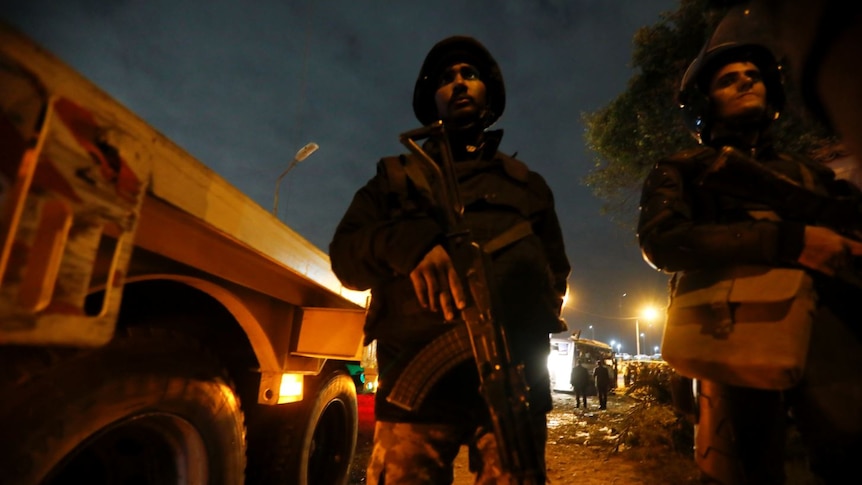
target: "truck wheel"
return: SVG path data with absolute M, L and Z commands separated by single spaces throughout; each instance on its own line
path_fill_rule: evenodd
M 249 418 L 249 482 L 253 484 L 340 485 L 347 483 L 352 459 L 354 454 L 358 430 L 358 408 L 355 384 L 347 373 L 339 370 L 321 373 L 311 384 L 306 381 L 303 401 L 277 406 L 258 406 L 254 415 Z
M 136 327 L 103 348 L 84 350 L 51 350 L 14 347 L 4 349 L 0 362 L 4 370 L 0 376 L 0 427 L 4 436 L 0 443 L 0 470 L 6 483 L 34 484 L 71 483 L 106 484 L 124 483 L 195 484 L 239 484 L 243 482 L 245 465 L 244 422 L 238 399 L 222 369 L 212 355 L 191 341 L 165 331 Z

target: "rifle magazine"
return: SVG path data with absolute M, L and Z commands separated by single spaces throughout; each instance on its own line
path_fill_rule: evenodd
M 459 324 L 426 345 L 410 362 L 395 382 L 386 401 L 407 411 L 412 411 L 420 407 L 431 388 L 450 370 L 459 364 L 471 359 L 473 355 L 468 333 L 465 325 Z

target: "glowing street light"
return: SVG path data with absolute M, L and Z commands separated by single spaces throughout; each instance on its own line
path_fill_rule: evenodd
M 640 332 L 639 326 L 639 322 L 640 318 L 644 318 L 647 321 L 651 321 L 655 319 L 658 315 L 658 311 L 653 307 L 647 305 L 642 311 L 641 315 L 635 320 L 636 324 L 636 340 L 637 344 L 636 349 L 636 355 L 641 355 L 640 346 L 640 338 L 646 336 Z
M 591 339 L 594 340 L 595 340 L 594 328 L 593 325 L 589 325 L 589 327 L 588 327 L 591 332 Z

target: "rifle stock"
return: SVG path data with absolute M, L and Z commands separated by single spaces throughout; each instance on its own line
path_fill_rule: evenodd
M 490 257 L 463 224 L 463 208 L 451 153 L 443 124 L 437 123 L 401 134 L 400 141 L 444 183 L 436 185 L 442 193 L 435 194 L 435 204 L 443 205 L 447 235 L 447 250 L 464 287 L 467 291 L 467 305 L 461 312 L 461 318 L 465 323 L 480 381 L 480 392 L 489 410 L 502 468 L 517 478 L 520 485 L 544 484 L 544 463 L 533 428 L 532 417 L 529 409 L 528 388 L 522 366 L 513 364 L 504 328 L 494 310 L 498 307 L 494 290 L 490 284 Z M 442 146 L 441 168 L 414 141 L 428 137 L 436 137 Z

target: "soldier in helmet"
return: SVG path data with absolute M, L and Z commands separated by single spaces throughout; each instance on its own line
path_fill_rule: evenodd
M 859 190 L 845 181 L 836 180 L 831 170 L 798 156 L 781 153 L 770 143 L 769 129 L 785 104 L 779 64 L 768 47 L 714 34 L 684 75 L 679 98 L 685 122 L 701 146 L 674 155 L 658 162 L 647 176 L 642 193 L 638 237 L 645 258 L 653 267 L 672 274 L 672 291 L 679 291 L 681 278 L 699 271 L 722 270 L 743 265 L 801 268 L 813 278 L 818 299 L 805 370 L 799 383 L 785 391 L 747 388 L 710 380 L 698 380 L 698 428 L 696 440 L 696 460 L 706 484 L 784 484 L 784 445 L 789 411 L 808 447 L 811 470 L 828 483 L 843 483 L 843 477 L 855 475 L 855 462 L 862 451 L 862 385 L 857 373 L 862 363 L 860 320 L 862 289 L 835 276 L 856 271 L 852 264 L 862 253 L 862 243 L 825 226 L 816 211 L 763 197 L 770 187 L 754 187 L 726 192 L 705 189 L 701 183 L 708 169 L 715 170 L 722 151 L 731 147 L 768 170 L 824 197 L 862 200 Z M 739 176 L 731 184 L 743 186 Z M 850 219 L 861 220 L 859 210 Z
M 856 158 L 858 168 L 862 170 L 862 63 L 858 62 L 859 47 L 862 43 L 862 3 L 839 0 L 711 0 L 710 4 L 719 6 L 736 5 L 738 10 L 756 11 L 747 28 L 753 31 L 764 31 L 779 46 L 793 68 L 792 73 L 808 110 L 831 127 L 842 137 L 842 141 Z
M 337 228 L 330 245 L 331 267 L 346 287 L 373 293 L 365 327 L 366 344 L 376 339 L 380 383 L 375 400 L 376 424 L 373 449 L 367 476 L 368 484 L 452 483 L 453 462 L 463 444 L 468 446 L 477 483 L 510 483 L 511 478 L 501 471 L 488 410 L 478 390 L 478 376 L 472 354 L 452 356 L 451 370 L 427 384 L 427 396 L 411 410 L 387 400 L 397 383 L 412 378 L 410 364 L 441 336 L 462 324 L 457 311 L 465 306 L 464 293 L 446 249 L 444 228 L 421 194 L 428 184 L 409 170 L 410 154 L 380 159 L 375 176 L 359 189 Z M 476 240 L 491 252 L 493 279 L 503 304 L 498 310 L 506 327 L 513 361 L 524 366 L 537 449 L 544 453 L 546 434 L 545 416 L 552 406 L 547 361 L 549 350 L 548 334 L 566 330 L 559 314 L 570 271 L 551 191 L 543 178 L 518 160 L 499 151 L 503 130 L 489 130 L 502 114 L 507 100 L 499 65 L 483 45 L 471 37 L 457 36 L 444 39 L 431 48 L 421 67 L 414 91 L 413 111 L 423 126 L 443 120 L 464 208 L 464 220 Z M 440 141 L 433 137 L 423 142 L 423 149 L 440 164 Z

